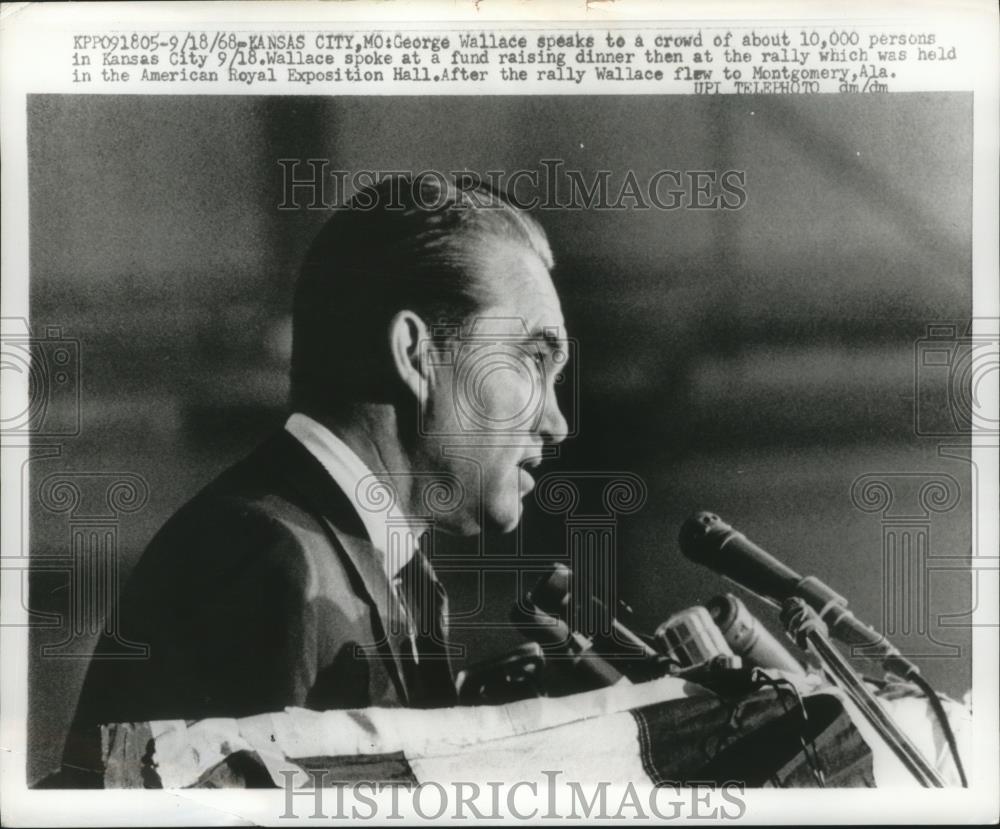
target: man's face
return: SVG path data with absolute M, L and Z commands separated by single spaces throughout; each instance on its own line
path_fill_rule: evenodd
M 482 260 L 480 277 L 493 289 L 497 301 L 470 318 L 460 334 L 433 348 L 434 367 L 422 427 L 422 451 L 426 465 L 457 480 L 465 492 L 459 508 L 436 517 L 443 529 L 465 535 L 490 527 L 506 532 L 515 528 L 522 514 L 522 499 L 535 486 L 532 472 L 542 460 L 543 447 L 557 444 L 566 438 L 567 424 L 555 396 L 555 386 L 568 358 L 565 328 L 558 296 L 543 261 L 526 246 L 499 242 Z

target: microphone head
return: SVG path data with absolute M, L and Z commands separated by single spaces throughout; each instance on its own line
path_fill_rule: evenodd
M 527 596 L 529 600 L 546 613 L 561 618 L 566 618 L 571 594 L 571 587 L 572 571 L 561 563 L 553 563 L 549 572 L 543 575 Z
M 800 675 L 804 672 L 796 659 L 778 642 L 755 616 L 751 613 L 740 599 L 731 593 L 711 598 L 705 605 L 720 631 L 723 638 L 734 653 L 747 661 L 750 665 L 781 670 L 785 672 Z
M 694 606 L 671 616 L 656 629 L 654 638 L 659 646 L 660 652 L 677 661 L 682 668 L 689 668 L 708 663 L 720 656 L 733 657 L 733 652 L 707 609 L 702 606 Z
M 740 616 L 748 613 L 743 602 L 731 593 L 716 596 L 705 602 L 705 606 L 720 630 L 724 632 L 735 623 Z
M 687 519 L 682 525 L 679 533 L 678 540 L 681 552 L 690 560 L 699 564 L 709 564 L 709 561 L 718 555 L 720 540 L 733 532 L 733 528 L 714 513 L 701 511 Z
M 678 539 L 682 553 L 690 560 L 706 567 L 730 579 L 760 596 L 779 602 L 793 594 L 802 577 L 790 568 L 753 543 L 713 513 L 700 512 L 688 519 L 682 526 Z

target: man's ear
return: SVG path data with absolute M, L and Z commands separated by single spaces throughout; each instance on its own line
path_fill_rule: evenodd
M 411 311 L 404 310 L 395 314 L 390 322 L 388 331 L 390 351 L 394 368 L 398 377 L 410 390 L 420 405 L 425 404 L 434 376 L 433 367 L 427 357 L 429 334 L 427 327 L 421 317 Z

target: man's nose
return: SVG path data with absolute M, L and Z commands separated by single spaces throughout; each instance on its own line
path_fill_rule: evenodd
M 539 424 L 539 430 L 542 438 L 546 444 L 558 444 L 564 441 L 568 435 L 569 425 L 561 410 L 554 388 L 549 388 L 547 396 L 543 416 Z

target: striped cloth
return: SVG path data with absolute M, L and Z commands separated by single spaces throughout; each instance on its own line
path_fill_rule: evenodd
M 567 779 L 590 783 L 659 785 L 740 781 L 748 786 L 874 786 L 872 753 L 835 692 L 828 689 L 793 691 L 779 687 L 735 688 L 730 696 L 669 677 L 636 685 L 623 684 L 562 698 L 537 698 L 500 706 L 476 706 L 435 709 L 377 708 L 320 712 L 297 708 L 248 718 L 113 724 L 102 728 L 104 786 L 113 788 L 227 786 L 302 788 L 359 782 L 408 784 L 523 780 L 545 785 L 547 771 L 556 770 Z

